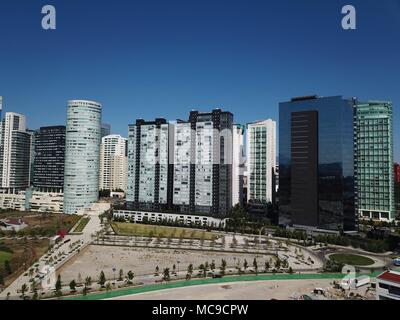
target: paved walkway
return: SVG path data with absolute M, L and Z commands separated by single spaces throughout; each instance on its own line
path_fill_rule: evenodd
M 323 273 L 319 274 L 283 274 L 250 276 L 229 276 L 221 278 L 196 279 L 187 281 L 181 281 L 159 284 L 137 287 L 117 290 L 108 292 L 89 294 L 85 296 L 81 295 L 79 296 L 62 298 L 65 300 L 99 300 L 110 299 L 123 296 L 161 290 L 179 288 L 191 286 L 220 283 L 225 283 L 243 281 L 254 281 L 277 280 L 304 280 L 327 279 L 342 279 L 344 275 L 340 273 Z M 370 277 L 375 277 L 380 273 L 369 274 Z

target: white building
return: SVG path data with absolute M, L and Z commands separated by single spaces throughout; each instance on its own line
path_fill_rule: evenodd
M 244 164 L 245 159 L 244 150 L 244 134 L 245 130 L 244 126 L 238 124 L 234 124 L 233 127 L 232 137 L 233 141 L 232 148 L 232 184 L 232 205 L 233 207 L 238 204 L 242 206 L 243 204 L 243 186 Z
M 155 121 L 146 121 L 139 119 L 135 124 L 129 125 L 128 150 L 128 178 L 127 205 L 131 208 L 143 208 L 156 209 L 167 204 L 168 198 L 168 162 L 169 126 L 165 119 L 155 119 Z
M 262 203 L 266 203 L 273 202 L 275 187 L 274 171 L 276 166 L 276 122 L 270 119 L 262 121 L 251 123 L 247 125 L 247 163 L 248 177 L 247 200 Z
M 221 219 L 213 217 L 207 216 L 180 214 L 168 213 L 154 212 L 132 211 L 124 210 L 114 210 L 113 217 L 117 218 L 121 218 L 131 222 L 139 223 L 147 221 L 152 222 L 159 222 L 165 220 L 171 222 L 179 222 L 188 225 L 210 226 L 219 227 L 219 226 L 224 227 L 225 225 L 226 219 Z
M 99 182 L 99 166 L 101 135 L 101 124 L 102 106 L 97 102 L 82 100 L 70 100 L 68 104 L 67 119 L 66 138 L 64 180 L 64 212 L 68 214 L 82 213 L 98 200 Z
M 27 188 L 29 185 L 31 156 L 30 152 L 31 144 L 31 135 L 26 132 L 26 120 L 25 116 L 17 113 L 7 112 L 4 117 L 1 123 L 0 156 L 0 188 L 15 189 L 15 190 Z
M 102 138 L 102 142 L 100 148 L 100 166 L 99 189 L 102 190 L 112 190 L 121 189 L 125 191 L 127 187 L 127 158 L 126 151 L 127 139 L 119 135 L 109 135 Z
M 400 300 L 400 272 L 398 271 L 389 270 L 379 275 L 376 279 L 376 296 L 377 300 Z

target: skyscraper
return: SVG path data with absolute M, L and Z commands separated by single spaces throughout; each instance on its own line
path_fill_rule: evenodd
M 13 190 L 24 189 L 29 186 L 30 166 L 30 147 L 31 139 L 30 134 L 26 132 L 26 119 L 24 115 L 11 112 L 7 112 L 1 123 L 0 159 L 0 187 L 4 189 L 11 189 Z
M 267 120 L 251 123 L 247 125 L 247 159 L 248 181 L 247 197 L 248 201 L 261 204 L 266 204 L 274 202 L 275 190 L 275 184 L 274 175 L 276 164 L 276 124 L 274 120 L 269 119 Z
M 232 149 L 233 113 L 225 112 L 220 109 L 215 109 L 205 114 L 197 111 L 190 111 L 189 122 L 179 121 L 175 126 L 171 153 L 174 158 L 173 204 L 175 209 L 185 212 L 218 215 L 228 214 L 232 207 Z
M 356 199 L 357 209 L 360 218 L 377 220 L 390 221 L 395 218 L 394 184 L 393 167 L 392 104 L 389 102 L 372 101 L 364 103 L 358 102 L 355 109 L 355 155 L 356 185 L 357 195 Z
M 279 205 L 280 223 L 291 224 L 295 226 L 309 228 L 318 228 L 337 231 L 344 230 L 354 230 L 356 222 L 354 192 L 354 155 L 353 114 L 355 102 L 353 99 L 346 100 L 339 96 L 320 98 L 316 96 L 294 98 L 288 102 L 280 103 L 279 136 Z
M 241 207 L 243 204 L 243 191 L 244 157 L 244 135 L 245 129 L 243 125 L 238 124 L 234 124 L 232 134 L 232 170 L 232 206 L 239 204 Z
M 172 179 L 172 175 L 168 175 L 168 162 L 169 126 L 165 119 L 158 118 L 153 121 L 145 121 L 139 118 L 135 124 L 129 125 L 128 148 L 128 179 L 127 204 L 128 208 L 139 209 L 159 210 L 168 207 L 168 187 L 169 183 L 168 179 Z
M 48 127 L 41 127 L 36 135 L 35 144 L 35 150 L 33 182 L 33 186 L 37 188 L 43 189 L 43 191 L 59 192 L 63 189 L 64 183 L 65 146 L 66 126 L 50 126 Z
M 232 207 L 232 137 L 233 115 L 228 112 L 223 112 L 218 108 L 209 113 L 191 112 L 188 121 L 179 120 L 175 123 L 168 124 L 165 119 L 158 119 L 151 121 L 137 120 L 135 125 L 129 125 L 128 150 L 128 180 L 127 207 L 131 209 L 136 208 L 154 210 L 172 209 L 181 213 L 225 214 L 229 213 Z
M 109 135 L 102 138 L 102 141 L 100 149 L 100 169 L 99 190 L 111 190 L 119 189 L 126 190 L 126 184 L 125 179 L 127 182 L 127 160 L 126 149 L 127 139 L 126 139 L 119 135 Z
M 101 126 L 102 106 L 96 102 L 84 100 L 72 100 L 68 102 L 66 136 L 64 180 L 64 212 L 70 214 L 81 213 L 86 209 L 90 208 L 92 204 L 98 200 L 99 182 L 99 166 L 101 135 Z
M 102 123 L 101 126 L 101 138 L 102 138 L 111 134 L 111 125 L 106 123 Z

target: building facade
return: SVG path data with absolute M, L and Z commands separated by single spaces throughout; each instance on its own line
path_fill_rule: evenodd
M 356 221 L 354 191 L 354 141 L 353 122 L 355 101 L 351 99 L 347 100 L 339 96 L 320 98 L 316 96 L 294 98 L 288 102 L 280 103 L 279 136 L 279 223 L 302 228 L 321 229 L 336 231 L 350 231 L 355 229 Z
M 233 115 L 228 112 L 223 112 L 218 108 L 209 113 L 191 112 L 188 121 L 179 120 L 175 123 L 168 124 L 165 119 L 158 119 L 149 122 L 139 119 L 136 124 L 129 126 L 128 149 L 128 180 L 127 207 L 131 209 L 152 210 L 172 210 L 184 213 L 221 214 L 228 214 L 232 207 L 232 137 Z
M 356 199 L 357 211 L 361 219 L 368 219 L 387 221 L 392 221 L 395 217 L 394 185 L 393 166 L 392 104 L 389 102 L 367 102 L 365 103 L 357 103 L 355 110 L 355 120 L 354 124 L 355 146 L 356 194 Z
M 168 191 L 169 179 L 173 178 L 168 173 L 169 163 L 168 159 L 169 141 L 169 125 L 166 120 L 161 118 L 154 121 L 145 121 L 139 118 L 134 125 L 129 125 L 128 148 L 128 177 L 127 204 L 128 208 L 156 210 L 167 208 L 170 204 L 168 197 Z
M 96 102 L 84 100 L 72 100 L 68 102 L 66 137 L 64 179 L 64 212 L 68 214 L 82 213 L 85 210 L 90 208 L 92 204 L 98 200 L 99 184 L 99 166 L 101 135 L 101 124 L 102 106 Z
M 245 158 L 244 149 L 244 140 L 245 126 L 238 124 L 234 124 L 232 132 L 232 193 L 232 206 L 238 205 L 243 206 L 243 185 L 244 163 Z
M 31 150 L 31 138 L 30 134 L 26 132 L 26 119 L 24 115 L 11 112 L 7 112 L 4 117 L 1 123 L 0 156 L 0 187 L 3 189 L 8 189 L 19 190 L 29 187 Z
M 55 192 L 62 192 L 64 184 L 64 172 L 65 152 L 66 126 L 49 126 L 47 127 L 41 127 L 36 135 L 34 147 L 35 151 L 33 177 L 33 186 L 44 191 Z
M 251 123 L 247 125 L 247 160 L 248 180 L 247 197 L 248 201 L 261 204 L 266 204 L 274 202 L 275 192 L 275 177 L 274 179 L 276 163 L 276 122 L 270 119 L 267 120 Z
M 102 138 L 102 142 L 100 148 L 100 167 L 99 190 L 113 190 L 120 189 L 125 191 L 127 186 L 127 139 L 119 135 L 109 135 Z
M 111 125 L 106 123 L 102 123 L 101 126 L 101 138 L 102 138 L 111 134 Z
M 388 270 L 376 277 L 376 300 L 400 300 L 400 272 L 392 270 Z
M 400 165 L 397 163 L 395 163 L 393 167 L 394 175 L 394 182 L 396 183 L 400 183 Z

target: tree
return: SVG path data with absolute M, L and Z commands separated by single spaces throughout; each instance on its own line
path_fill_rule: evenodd
M 275 267 L 276 269 L 280 269 L 281 264 L 281 260 L 278 258 L 280 257 L 278 257 L 275 262 Z
M 110 281 L 108 281 L 106 285 L 106 291 L 108 292 L 112 290 L 112 287 Z
M 253 263 L 254 270 L 257 275 L 258 273 L 258 266 L 256 258 L 254 258 Z
M 101 271 L 99 278 L 99 283 L 102 289 L 103 287 L 104 289 L 104 285 L 106 281 L 106 279 L 105 275 L 103 271 Z
M 119 276 L 118 281 L 122 281 L 123 279 L 123 269 L 120 269 L 119 272 Z
M 61 276 L 59 273 L 55 286 L 55 292 L 56 296 L 61 296 L 62 294 L 62 290 L 61 292 L 62 286 Z
M 127 274 L 128 278 L 128 283 L 131 284 L 132 284 L 132 281 L 134 277 L 134 274 L 130 269 Z
M 189 264 L 188 269 L 187 267 L 187 272 L 191 277 L 193 273 L 193 264 Z
M 169 281 L 170 279 L 170 275 L 169 268 L 165 268 L 163 272 L 163 280 L 165 281 Z
M 243 266 L 246 271 L 248 267 L 248 263 L 246 259 L 245 258 Z
M 293 271 L 292 267 L 289 267 L 288 272 L 289 274 L 293 274 L 294 271 Z
M 85 286 L 87 287 L 91 287 L 92 281 L 91 277 L 89 276 L 85 278 Z
M 76 284 L 75 280 L 72 280 L 69 284 L 69 285 L 71 292 L 75 292 L 76 290 Z
M 10 275 L 12 272 L 11 266 L 9 261 L 7 260 L 5 261 L 4 262 L 4 268 L 6 272 L 7 275 Z
M 227 265 L 226 260 L 222 259 L 221 262 L 220 271 L 222 276 L 225 274 L 226 266 Z
M 23 300 L 25 297 L 25 293 L 28 288 L 29 287 L 25 284 L 24 283 L 21 287 L 21 293 Z
M 157 265 L 155 269 L 155 272 L 157 276 L 159 272 L 159 266 Z
M 270 264 L 267 260 L 265 263 L 265 272 L 268 272 L 270 268 Z
M 210 265 L 210 268 L 213 272 L 215 269 L 215 264 L 214 259 Z

